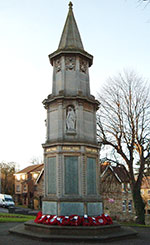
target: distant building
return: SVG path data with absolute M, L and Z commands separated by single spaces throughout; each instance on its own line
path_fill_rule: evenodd
M 141 190 L 141 194 L 143 199 L 145 203 L 145 214 L 148 215 L 150 214 L 150 176 L 145 176 L 142 181 Z
M 126 169 L 123 165 L 119 165 L 115 167 L 110 165 L 110 163 L 106 162 L 105 162 L 101 164 L 101 193 L 103 200 L 104 208 L 104 212 L 109 214 L 113 217 L 119 220 L 128 220 L 133 219 L 135 215 L 134 213 L 134 209 L 132 195 L 130 187 L 130 182 L 127 170 Z
M 37 165 L 32 165 L 27 167 L 20 171 L 15 174 L 15 201 L 16 203 L 30 207 L 34 207 L 34 203 L 36 188 L 37 184 L 36 184 L 39 177 L 44 168 L 44 164 L 35 164 Z M 39 201 L 40 203 L 40 198 L 41 197 L 37 196 L 37 200 L 39 197 Z
M 42 207 L 42 200 L 44 196 L 44 167 L 43 167 L 40 173 L 35 182 L 34 195 L 34 209 L 41 209 Z

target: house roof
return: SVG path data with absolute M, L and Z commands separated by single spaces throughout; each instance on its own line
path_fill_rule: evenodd
M 44 164 L 34 164 L 36 165 L 31 165 L 23 169 L 16 173 L 17 174 L 22 174 L 25 173 L 23 174 L 27 173 L 39 171 L 41 171 L 42 167 L 43 169 Z
M 44 173 L 44 169 L 43 167 L 35 183 L 36 184 L 38 184 L 41 178 Z
M 39 164 L 39 166 L 35 169 L 32 171 L 30 172 L 38 172 L 42 170 L 44 166 L 44 164 Z
M 116 166 L 115 167 L 110 165 L 111 164 L 106 163 L 108 164 L 101 164 L 103 165 L 101 169 L 102 174 L 101 175 L 102 178 L 109 169 L 114 175 L 119 182 L 128 182 L 130 181 L 128 172 L 125 167 L 125 166 L 122 165 Z

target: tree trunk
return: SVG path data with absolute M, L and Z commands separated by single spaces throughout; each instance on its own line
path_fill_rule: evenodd
M 132 195 L 133 193 L 133 198 L 134 204 L 136 215 L 136 223 L 141 224 L 145 224 L 145 204 L 141 196 L 140 190 L 139 190 L 135 188 L 134 188 L 133 192 Z

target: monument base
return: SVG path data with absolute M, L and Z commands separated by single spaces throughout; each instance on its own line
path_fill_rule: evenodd
M 33 221 L 29 221 L 17 226 L 10 229 L 9 232 L 14 234 L 27 236 L 27 237 L 40 239 L 43 240 L 63 241 L 70 242 L 91 241 L 103 242 L 121 239 L 131 238 L 132 237 L 134 238 L 137 234 L 137 232 L 130 228 L 122 228 L 119 224 L 115 223 L 111 225 L 101 226 L 80 226 L 74 227 L 76 226 L 50 226 L 41 224 L 37 224 Z
M 44 200 L 42 203 L 42 213 L 44 214 L 48 214 L 62 216 L 69 216 L 73 214 L 79 215 L 80 216 L 84 216 L 82 215 L 86 214 L 89 216 L 97 216 L 102 214 L 103 213 L 103 209 L 102 202 L 96 202 L 98 201 L 92 202 L 85 202 L 79 201 L 74 202 L 67 200 L 69 201 L 59 201 L 59 202 Z

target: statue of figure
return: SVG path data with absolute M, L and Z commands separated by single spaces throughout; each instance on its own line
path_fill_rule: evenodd
M 70 106 L 69 105 L 68 109 L 66 121 L 66 125 L 68 130 L 75 130 L 75 128 L 76 118 L 75 113 L 72 107 Z

